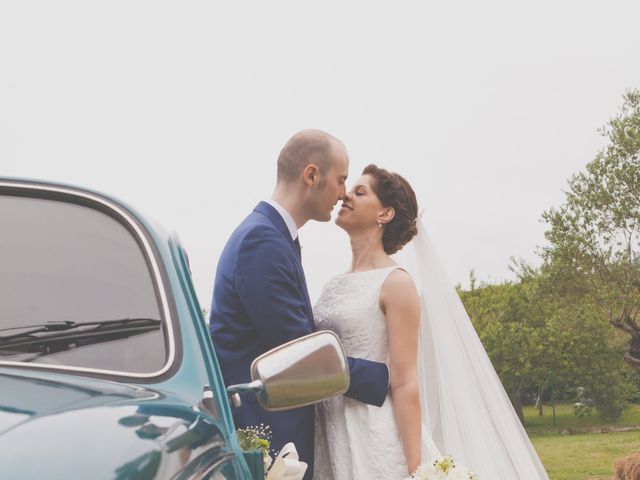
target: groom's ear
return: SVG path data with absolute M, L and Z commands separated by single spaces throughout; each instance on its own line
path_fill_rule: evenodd
M 306 185 L 310 187 L 317 186 L 320 181 L 320 171 L 318 167 L 314 164 L 308 164 L 303 171 L 303 179 Z

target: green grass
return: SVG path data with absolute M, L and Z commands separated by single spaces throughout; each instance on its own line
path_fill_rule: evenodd
M 595 412 L 591 416 L 579 417 L 573 415 L 572 404 L 561 404 L 556 406 L 556 424 L 554 428 L 551 406 L 544 406 L 544 416 L 540 417 L 534 407 L 525 407 L 525 420 L 526 428 L 551 480 L 613 480 L 613 464 L 616 459 L 632 453 L 640 452 L 640 406 L 634 405 L 624 412 L 621 418 L 616 422 L 604 421 Z M 638 430 L 619 432 L 613 430 L 638 427 Z
M 551 480 L 613 480 L 613 465 L 615 460 L 626 455 L 640 451 L 640 431 L 631 431 L 633 432 L 593 433 L 576 435 L 534 436 L 530 438 L 542 461 Z

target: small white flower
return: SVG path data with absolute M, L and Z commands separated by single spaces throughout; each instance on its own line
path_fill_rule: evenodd
M 265 451 L 263 453 L 263 459 L 264 471 L 267 472 L 272 463 L 272 459 L 270 455 Z
M 408 480 L 479 480 L 477 475 L 462 466 L 456 465 L 455 460 L 450 456 L 445 456 L 431 463 L 422 463 Z

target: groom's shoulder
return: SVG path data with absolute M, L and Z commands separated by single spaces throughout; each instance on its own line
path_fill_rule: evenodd
M 278 232 L 278 230 L 271 220 L 266 216 L 254 210 L 240 223 L 234 232 L 235 235 L 244 236 L 259 233 L 273 233 Z
M 239 246 L 243 244 L 259 242 L 281 244 L 286 244 L 285 239 L 278 229 L 269 218 L 259 212 L 253 211 L 240 223 L 230 237 L 229 242 Z

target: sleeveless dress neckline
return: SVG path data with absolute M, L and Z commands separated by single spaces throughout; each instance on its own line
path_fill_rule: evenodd
M 398 265 L 391 265 L 393 266 L 382 267 L 371 269 L 358 271 L 350 272 L 346 272 L 339 275 L 337 277 L 347 276 L 351 275 L 367 273 L 372 272 L 376 272 L 388 269 L 403 268 Z

